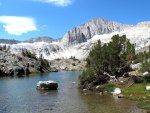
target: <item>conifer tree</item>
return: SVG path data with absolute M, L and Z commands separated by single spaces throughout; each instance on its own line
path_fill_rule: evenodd
M 113 76 L 120 76 L 127 72 L 131 70 L 130 67 L 130 65 L 135 57 L 135 49 L 134 44 L 131 44 L 129 40 L 130 39 L 127 39 L 125 35 L 121 36 L 117 35 L 114 35 L 109 43 L 102 44 L 100 40 L 97 43 L 90 52 L 88 57 L 87 60 L 87 64 L 86 69 L 80 77 L 81 80 L 85 80 L 89 79 L 93 77 L 96 77 L 100 79 L 102 83 L 107 82 L 108 78 L 108 75 Z

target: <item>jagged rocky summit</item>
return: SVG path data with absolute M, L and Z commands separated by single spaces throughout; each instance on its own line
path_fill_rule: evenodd
M 64 37 L 62 38 L 61 42 L 65 45 L 72 45 L 84 42 L 87 42 L 87 40 L 92 38 L 93 36 L 98 35 L 108 34 L 114 32 L 119 31 L 119 32 L 123 30 L 129 26 L 127 25 L 121 24 L 117 22 L 114 22 L 103 19 L 97 18 L 96 18 L 86 23 L 76 27 L 66 33 Z

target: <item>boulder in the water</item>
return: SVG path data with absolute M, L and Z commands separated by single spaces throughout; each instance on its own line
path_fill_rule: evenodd
M 37 87 L 36 88 L 40 90 L 57 90 L 58 86 L 58 85 L 59 84 L 54 81 L 50 81 L 52 80 L 48 81 L 40 81 L 37 83 Z

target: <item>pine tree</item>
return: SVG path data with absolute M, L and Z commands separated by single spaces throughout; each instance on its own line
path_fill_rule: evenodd
M 108 75 L 113 76 L 120 76 L 127 72 L 131 70 L 130 67 L 130 65 L 135 57 L 135 49 L 134 44 L 131 44 L 129 40 L 130 39 L 127 39 L 125 35 L 121 36 L 117 35 L 114 35 L 109 43 L 101 45 L 103 44 L 101 43 L 100 39 L 90 52 L 88 57 L 87 60 L 87 64 L 86 69 L 83 74 L 80 78 L 82 78 L 82 80 L 84 80 L 94 77 L 98 77 L 101 81 L 102 83 L 107 82 Z M 89 72 L 90 70 L 90 74 Z M 86 76 L 85 74 L 86 72 Z

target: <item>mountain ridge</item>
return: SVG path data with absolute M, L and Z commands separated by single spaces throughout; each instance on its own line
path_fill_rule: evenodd
M 95 18 L 87 22 L 76 27 L 75 27 L 67 32 L 63 37 L 61 41 L 64 45 L 68 45 L 68 46 L 80 43 L 85 42 L 89 39 L 91 39 L 94 35 L 98 35 L 107 34 L 117 31 L 121 31 L 125 29 L 127 27 L 129 27 L 129 25 L 122 24 L 117 22 L 107 20 L 99 18 Z
M 120 30 L 115 30 L 111 32 L 104 31 L 106 32 L 103 34 L 96 34 L 96 32 L 92 38 L 90 38 L 86 37 L 86 41 L 77 42 L 80 41 L 76 37 L 75 40 L 70 40 L 73 41 L 69 44 L 68 45 L 69 41 L 68 38 L 65 37 L 64 39 L 62 38 L 63 39 L 59 41 L 55 41 L 55 40 L 50 43 L 44 42 L 40 42 L 28 43 L 30 42 L 23 43 L 19 43 L 11 45 L 10 44 L 10 49 L 11 53 L 18 54 L 20 54 L 22 49 L 26 48 L 27 49 L 31 52 L 36 54 L 38 58 L 41 54 L 42 54 L 44 58 L 48 59 L 49 60 L 59 59 L 59 58 L 63 59 L 67 59 L 73 56 L 74 56 L 79 59 L 86 59 L 87 56 L 92 47 L 97 41 L 97 40 L 101 40 L 102 43 L 108 43 L 111 39 L 112 36 L 117 34 L 122 35 L 126 35 L 128 39 L 129 38 L 132 43 L 135 43 L 136 48 L 136 52 L 137 51 L 143 50 L 141 49 L 147 47 L 150 45 L 150 26 L 149 22 L 140 22 L 142 23 L 138 23 L 135 25 L 129 26 L 131 25 L 126 25 L 118 24 L 122 26 L 119 29 Z M 65 38 L 65 40 L 66 43 L 63 42 Z M 111 25 L 109 26 L 113 25 L 111 21 Z M 109 22 L 106 21 L 106 23 L 109 23 Z M 82 37 L 78 37 L 81 38 L 82 40 Z M 108 24 L 106 24 L 107 27 Z M 115 27 L 116 29 L 118 28 L 116 27 Z M 74 42 L 75 41 L 76 41 L 75 44 Z M 84 29 L 83 30 L 84 32 Z
M 0 44 L 12 44 L 25 43 L 30 43 L 41 42 L 52 43 L 54 41 L 58 41 L 48 36 L 40 36 L 38 37 L 30 38 L 30 39 L 23 41 L 21 41 L 13 39 L 5 39 L 1 38 L 0 40 Z
M 146 27 L 144 26 L 150 27 L 150 21 L 143 21 L 138 23 L 134 25 L 129 25 L 120 23 L 115 21 L 111 21 L 106 19 L 100 18 L 94 18 L 90 20 L 73 28 L 67 32 L 66 32 L 64 36 L 61 37 L 63 38 L 53 39 L 52 37 L 48 36 L 42 36 L 34 37 L 24 41 L 21 41 L 13 39 L 6 39 L 0 38 L 0 43 L 13 44 L 15 44 L 25 42 L 30 43 L 39 42 L 43 42 L 52 43 L 54 41 L 58 41 L 62 43 L 64 45 L 74 45 L 80 43 L 85 42 L 89 39 L 91 39 L 94 35 L 98 35 L 107 34 L 118 31 L 119 32 L 129 28 L 136 27 L 134 26 L 139 27 L 139 26 L 142 27 Z M 95 24 L 94 26 L 103 27 L 105 27 L 101 29 L 101 30 L 99 29 L 95 30 L 92 31 L 95 33 L 88 33 L 87 31 L 88 31 L 87 28 L 88 29 L 90 25 L 93 25 L 91 24 Z M 85 27 L 86 25 L 87 30 L 86 32 L 87 32 L 86 37 L 85 34 L 81 31 L 84 31 L 85 32 L 85 29 L 80 29 L 83 27 Z M 114 26 L 114 29 L 108 28 L 112 25 L 116 25 L 117 23 L 118 28 Z M 69 37 L 68 35 L 73 35 Z M 73 34 L 70 32 L 74 32 Z M 98 23 L 100 23 L 101 24 L 96 24 Z M 108 23 L 112 24 L 110 25 Z M 79 31 L 76 30 L 79 29 Z M 101 31 L 99 33 L 99 30 Z
M 21 42 L 21 41 L 13 39 L 0 39 L 0 44 L 16 44 Z
M 51 42 L 55 41 L 52 37 L 46 36 L 41 36 L 42 37 L 29 38 L 31 39 L 24 41 L 27 42 L 31 43 L 38 42 L 42 42 L 53 43 Z

